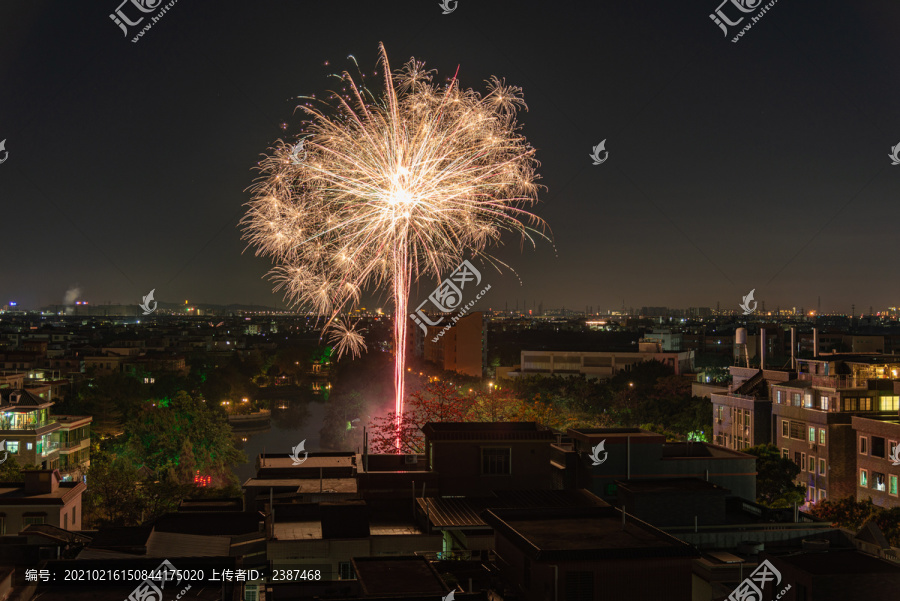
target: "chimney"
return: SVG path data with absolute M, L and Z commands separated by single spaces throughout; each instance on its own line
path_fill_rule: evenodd
M 796 356 L 795 358 L 796 350 L 796 327 L 791 327 L 791 369 L 796 371 Z
M 766 353 L 766 332 L 763 326 L 760 329 L 760 369 L 765 369 Z
M 34 495 L 51 494 L 55 492 L 59 487 L 60 475 L 58 470 L 21 470 L 25 480 L 25 494 L 30 496 Z

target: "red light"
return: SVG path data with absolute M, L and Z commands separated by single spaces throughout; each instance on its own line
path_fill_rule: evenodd
M 201 476 L 199 470 L 197 470 L 194 479 L 195 484 L 199 487 L 205 487 L 211 485 L 211 476 Z

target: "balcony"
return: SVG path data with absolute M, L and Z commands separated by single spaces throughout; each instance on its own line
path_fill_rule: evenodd
M 812 386 L 836 389 L 849 388 L 867 388 L 868 382 L 868 378 L 854 375 L 828 375 L 828 376 L 803 373 L 799 373 L 798 376 L 800 380 L 812 382 Z
M 51 442 L 45 443 L 42 447 L 41 456 L 44 457 L 59 449 L 59 442 Z
M 64 441 L 59 443 L 59 451 L 64 451 L 76 449 L 80 448 L 84 443 L 84 442 L 90 440 L 87 437 L 82 439 L 74 441 Z

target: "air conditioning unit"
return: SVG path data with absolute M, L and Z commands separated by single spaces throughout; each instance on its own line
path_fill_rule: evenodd
M 812 442 L 809 442 L 809 449 L 813 450 L 817 450 L 817 444 Z

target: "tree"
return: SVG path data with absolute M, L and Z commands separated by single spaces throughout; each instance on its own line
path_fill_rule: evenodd
M 757 457 L 757 502 L 765 506 L 773 508 L 781 508 L 790 507 L 795 503 L 801 504 L 804 502 L 806 487 L 796 484 L 793 481 L 800 472 L 800 468 L 790 459 L 782 457 L 781 453 L 777 447 L 771 444 L 766 444 L 746 449 L 744 452 Z
M 0 482 L 24 482 L 24 476 L 21 471 L 24 469 L 40 469 L 39 466 L 33 465 L 28 465 L 22 466 L 17 462 L 16 457 L 11 454 L 9 454 L 4 462 L 0 466 Z
M 85 523 L 95 528 L 106 527 L 131 526 L 140 524 L 142 515 L 142 502 L 139 488 L 136 484 L 141 480 L 141 474 L 131 461 L 125 458 L 105 455 L 92 457 L 92 463 L 88 471 L 88 486 L 83 498 Z
M 136 464 L 146 466 L 155 472 L 165 474 L 179 484 L 188 484 L 193 480 L 189 475 L 198 472 L 212 478 L 213 487 L 237 486 L 237 480 L 231 470 L 231 465 L 246 461 L 244 454 L 235 447 L 231 428 L 223 414 L 185 392 L 179 392 L 169 404 L 144 404 L 139 414 L 128 425 L 126 430 L 129 434 L 127 447 Z

